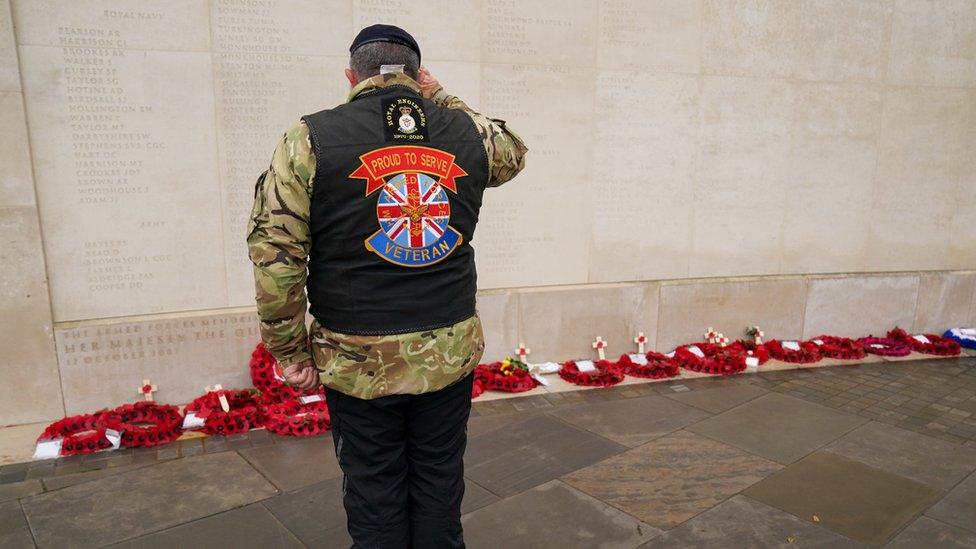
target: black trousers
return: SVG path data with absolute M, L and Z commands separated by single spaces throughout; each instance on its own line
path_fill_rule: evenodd
M 356 549 L 449 548 L 464 548 L 460 508 L 464 491 L 463 458 L 467 440 L 466 428 L 471 406 L 472 374 L 460 381 L 439 391 L 417 395 L 393 395 L 370 400 L 363 400 L 334 391 L 327 391 L 337 458 L 344 475 L 343 491 L 349 531 Z

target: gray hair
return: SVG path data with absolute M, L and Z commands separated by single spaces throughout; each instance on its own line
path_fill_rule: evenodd
M 404 73 L 412 78 L 417 80 L 419 69 L 419 56 L 410 48 L 400 44 L 388 42 L 373 42 L 362 45 L 351 54 L 350 61 L 350 67 L 357 76 L 361 80 L 380 74 L 380 65 L 404 65 Z

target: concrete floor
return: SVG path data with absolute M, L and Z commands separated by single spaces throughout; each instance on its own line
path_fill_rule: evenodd
M 468 547 L 815 547 L 879 546 L 900 547 L 976 547 L 976 357 L 958 358 L 763 372 L 759 374 L 626 385 L 604 390 L 564 391 L 475 402 L 466 461 L 467 488 L 463 512 Z M 135 450 L 0 466 L 0 547 L 98 547 L 116 544 L 133 547 L 349 547 L 341 504 L 341 475 L 334 458 L 331 437 L 292 441 L 256 431 L 240 436 L 189 440 L 155 450 Z

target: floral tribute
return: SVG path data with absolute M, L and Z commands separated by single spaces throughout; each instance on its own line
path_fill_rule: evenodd
M 879 356 L 898 357 L 906 356 L 911 353 L 911 349 L 906 345 L 896 340 L 888 338 L 880 338 L 871 336 L 858 339 L 857 343 L 861 345 L 867 353 L 874 354 Z
M 723 347 L 717 344 L 701 342 L 678 347 L 674 354 L 674 359 L 681 367 L 693 371 L 713 375 L 731 375 L 741 372 L 746 369 L 746 354 L 742 348 L 731 345 Z M 700 354 L 694 352 L 695 347 L 699 350 Z
M 221 390 L 209 392 L 197 398 L 185 407 L 185 413 L 193 413 L 204 421 L 203 432 L 212 435 L 225 435 L 242 433 L 254 428 L 263 426 L 263 416 L 261 404 L 257 391 L 251 390 Z M 230 408 L 229 412 L 224 412 L 219 401 L 219 394 L 223 394 L 228 401 Z
M 866 357 L 867 352 L 863 346 L 859 342 L 850 338 L 821 335 L 808 341 L 817 345 L 822 356 L 828 358 L 846 360 L 858 360 Z
M 526 363 L 518 359 L 507 357 L 503 361 L 479 365 L 475 369 L 475 383 L 480 383 L 482 390 L 493 390 L 517 393 L 528 391 L 536 387 L 538 383 L 532 376 Z
M 60 456 L 66 456 L 84 454 L 90 454 L 114 447 L 107 435 L 107 431 L 112 430 L 120 434 L 123 430 L 123 424 L 120 418 L 112 412 L 102 411 L 94 414 L 88 414 L 65 417 L 48 425 L 37 440 L 38 442 L 47 441 L 59 438 L 63 439 L 60 449 Z
M 764 343 L 756 343 L 755 341 L 743 340 L 739 340 L 732 343 L 728 348 L 731 349 L 740 351 L 748 357 L 752 356 L 756 357 L 759 365 L 763 365 L 770 359 L 770 355 L 769 351 Z
M 568 361 L 564 363 L 558 372 L 560 377 L 570 383 L 581 386 L 586 386 L 607 387 L 612 386 L 624 380 L 625 374 L 623 370 L 618 364 L 605 360 L 593 361 L 594 371 L 580 371 L 577 364 L 578 361 Z
M 624 374 L 640 378 L 659 379 L 674 377 L 678 375 L 679 371 L 679 365 L 671 358 L 656 352 L 651 351 L 642 355 L 638 354 L 634 355 L 626 354 L 622 354 L 617 364 Z
M 888 338 L 898 341 L 909 347 L 911 350 L 925 354 L 941 356 L 955 356 L 961 354 L 961 346 L 955 341 L 933 334 L 910 335 L 903 329 L 897 327 L 887 333 Z
M 814 342 L 796 342 L 798 349 L 792 349 L 785 347 L 782 341 L 774 339 L 764 343 L 767 349 L 771 358 L 790 363 L 801 363 L 805 364 L 817 362 L 822 358 L 818 347 Z
M 944 338 L 950 339 L 960 344 L 960 346 L 970 349 L 976 349 L 976 329 L 970 328 L 959 328 L 947 330 L 943 335 Z
M 306 403 L 295 400 L 269 404 L 264 407 L 264 426 L 268 431 L 279 435 L 290 436 L 315 436 L 328 431 L 331 427 L 331 420 L 326 400 L 318 400 Z
M 266 350 L 263 343 L 259 343 L 253 351 L 249 365 L 252 383 L 266 398 L 267 402 L 279 402 L 296 400 L 303 395 L 323 394 L 320 389 L 315 389 L 304 392 L 285 383 L 281 366 L 271 353 Z
M 132 404 L 126 404 L 114 409 L 111 413 L 119 417 L 123 425 L 121 433 L 121 447 L 151 447 L 172 442 L 178 439 L 182 433 L 183 418 L 176 406 L 162 404 L 158 404 L 152 401 L 143 401 Z
M 483 383 L 480 379 L 475 379 L 472 384 L 472 390 L 471 399 L 473 400 L 480 396 L 485 391 Z

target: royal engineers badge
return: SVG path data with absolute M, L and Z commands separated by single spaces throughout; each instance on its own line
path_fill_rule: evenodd
M 464 241 L 462 235 L 449 225 L 451 211 L 448 191 L 457 194 L 456 178 L 467 176 L 466 172 L 454 162 L 455 156 L 440 150 L 417 146 L 393 146 L 374 150 L 360 157 L 362 164 L 348 177 L 366 180 L 365 197 L 378 191 L 377 206 L 377 218 L 380 229 L 365 240 L 365 247 L 385 260 L 404 267 L 423 267 L 442 261 Z
M 422 142 L 428 140 L 427 129 L 427 118 L 420 101 L 409 97 L 395 97 L 391 98 L 381 98 L 383 119 L 386 141 L 399 143 L 410 142 Z

